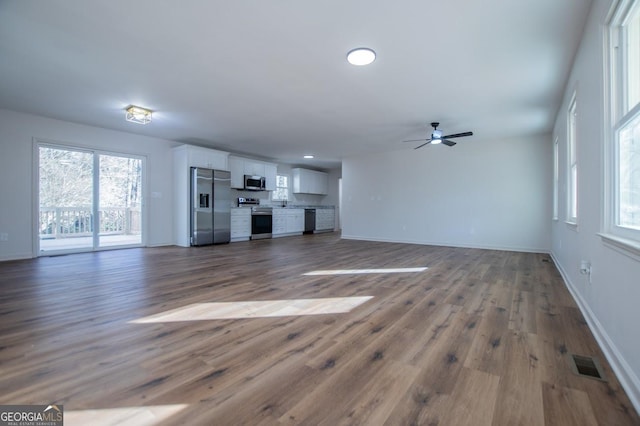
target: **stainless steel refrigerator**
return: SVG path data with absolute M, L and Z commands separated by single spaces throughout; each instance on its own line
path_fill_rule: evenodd
M 192 167 L 191 172 L 191 245 L 196 246 L 225 243 L 230 242 L 230 219 L 231 205 L 230 172 Z

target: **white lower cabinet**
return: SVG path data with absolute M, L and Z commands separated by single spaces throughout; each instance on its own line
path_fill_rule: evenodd
M 305 212 L 304 209 L 287 208 L 274 208 L 272 219 L 272 238 L 298 235 L 302 235 L 304 231 Z M 231 208 L 231 242 L 246 241 L 250 239 L 251 235 L 251 208 Z M 316 232 L 326 232 L 333 231 L 335 226 L 335 209 L 331 208 L 318 208 L 316 211 Z
M 273 237 L 278 237 L 303 234 L 304 228 L 304 209 L 273 209 L 273 224 L 272 233 Z
M 284 209 L 274 209 L 272 219 L 272 235 L 274 236 L 284 234 L 286 233 L 286 213 Z
M 326 232 L 333 231 L 335 227 L 335 208 L 316 208 L 316 217 L 315 232 Z
M 291 209 L 286 217 L 286 233 L 294 233 L 298 234 L 303 233 L 304 229 L 304 209 Z
M 250 239 L 251 233 L 251 208 L 231 208 L 231 241 L 245 241 Z

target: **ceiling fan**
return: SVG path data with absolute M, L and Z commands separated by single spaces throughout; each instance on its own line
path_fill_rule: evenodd
M 448 139 L 460 137 L 472 136 L 474 132 L 466 132 L 454 134 L 446 135 L 442 136 L 442 131 L 437 129 L 440 123 L 436 122 L 432 122 L 431 125 L 433 129 L 430 139 L 426 139 L 406 140 L 402 142 L 408 142 L 427 141 L 413 149 L 418 149 L 430 143 L 433 144 L 439 144 L 441 143 L 450 147 L 455 145 L 457 143 Z

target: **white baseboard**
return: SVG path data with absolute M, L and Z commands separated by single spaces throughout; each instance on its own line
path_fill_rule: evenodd
M 0 255 L 0 261 L 6 261 L 19 260 L 30 259 L 34 258 L 33 254 L 29 252 L 30 253 L 16 253 L 9 255 Z
M 146 247 L 161 247 L 174 245 L 174 243 L 172 242 L 157 242 L 159 243 L 147 244 Z
M 636 411 L 640 413 L 640 380 L 626 361 L 601 324 L 587 303 L 573 285 L 570 280 L 568 275 L 553 253 L 550 253 L 552 258 L 564 281 L 567 288 L 576 302 L 596 340 L 629 398 Z
M 550 253 L 549 248 L 536 248 L 512 246 L 497 246 L 478 244 L 466 244 L 442 242 L 424 241 L 405 239 L 406 240 L 379 238 L 371 238 L 345 234 L 343 233 L 340 237 L 344 239 L 367 241 L 413 244 L 437 246 L 481 249 L 519 252 L 540 253 Z

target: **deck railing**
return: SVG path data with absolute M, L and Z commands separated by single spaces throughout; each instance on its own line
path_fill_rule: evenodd
M 39 231 L 41 239 L 67 238 L 74 237 L 84 237 L 92 235 L 94 228 L 94 223 L 92 209 L 83 207 L 52 207 L 50 208 L 40 208 L 39 217 Z M 141 226 L 141 215 L 140 208 L 124 207 L 115 207 L 111 208 L 102 208 L 98 211 L 99 217 L 99 235 L 122 235 L 139 234 Z

